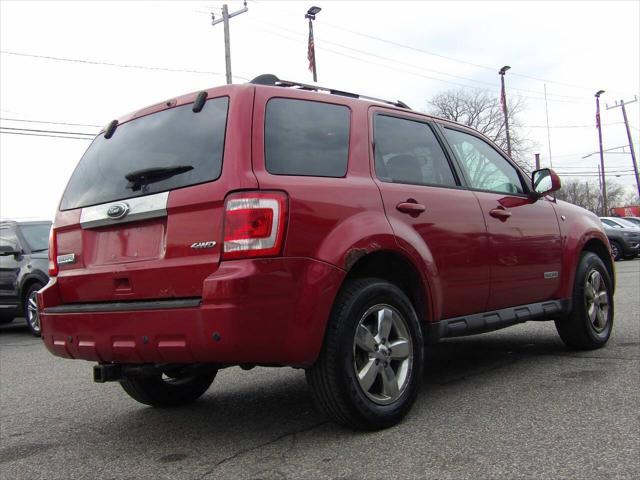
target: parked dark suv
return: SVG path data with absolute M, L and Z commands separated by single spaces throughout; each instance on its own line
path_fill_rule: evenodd
M 36 294 L 48 281 L 48 245 L 49 235 L 52 223 L 48 221 L 27 221 L 23 222 L 9 221 L 0 221 L 0 323 L 7 323 L 12 321 L 15 317 L 24 316 L 31 331 L 34 335 L 40 335 L 40 326 L 38 310 L 36 304 Z
M 614 271 L 608 241 L 597 216 L 552 197 L 561 182 L 552 169 L 537 170 L 531 178 L 485 136 L 465 126 L 410 110 L 403 104 L 262 76 L 248 84 L 224 86 L 164 101 L 111 122 L 96 138 L 78 164 L 63 194 L 51 236 L 51 282 L 39 294 L 44 344 L 56 356 L 94 361 L 94 379 L 100 382 L 115 380 L 137 401 L 154 406 L 171 406 L 193 401 L 209 388 L 218 370 L 235 364 L 247 369 L 257 365 L 303 367 L 317 403 L 334 420 L 357 428 L 380 429 L 398 422 L 413 403 L 423 378 L 424 346 L 443 338 L 484 332 L 531 320 L 554 320 L 562 340 L 571 348 L 594 349 L 607 343 L 613 324 Z
M 614 260 L 630 259 L 634 258 L 640 254 L 640 228 L 635 228 L 611 218 L 602 217 L 600 218 L 610 243 Z

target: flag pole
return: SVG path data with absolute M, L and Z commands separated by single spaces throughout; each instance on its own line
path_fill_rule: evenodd
M 309 69 L 313 74 L 313 81 L 317 83 L 317 72 L 315 51 L 315 47 L 313 31 L 313 20 L 315 20 L 315 15 L 321 11 L 321 7 L 312 6 L 305 15 L 305 17 L 309 22 L 309 28 L 308 51 L 307 58 L 309 62 Z

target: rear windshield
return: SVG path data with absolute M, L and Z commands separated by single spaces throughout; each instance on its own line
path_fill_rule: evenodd
M 191 103 L 142 117 L 118 126 L 111 138 L 106 140 L 103 133 L 95 139 L 78 164 L 67 186 L 60 207 L 61 211 L 151 194 L 215 180 L 221 174 L 228 105 L 228 96 L 207 101 L 200 113 L 193 113 Z M 151 171 L 156 173 L 135 181 L 125 178 L 134 172 Z M 170 174 L 158 175 L 158 169 Z
M 43 224 L 33 224 L 21 225 L 21 232 L 28 245 L 32 252 L 43 251 L 48 250 L 48 243 L 51 224 L 49 223 L 45 223 Z

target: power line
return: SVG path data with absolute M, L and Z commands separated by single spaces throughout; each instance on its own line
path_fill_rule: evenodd
M 377 54 L 347 46 L 341 43 L 323 39 L 318 43 L 322 43 L 337 46 L 344 49 L 394 63 L 403 65 L 425 71 L 431 72 L 449 77 L 472 82 L 488 86 L 495 89 L 495 84 L 493 83 L 462 76 L 451 74 L 437 70 L 428 68 Z M 572 103 L 587 103 L 586 99 L 581 101 L 581 97 L 553 94 L 553 96 L 565 98 L 574 100 L 575 101 L 561 100 L 553 98 L 549 101 Z M 252 22 L 260 25 L 267 24 L 279 29 L 301 37 L 302 34 L 269 22 L 262 21 L 260 22 Z M 510 90 L 519 91 L 541 95 L 543 92 L 515 87 L 510 87 Z M 317 48 L 341 55 L 349 56 L 321 46 L 315 46 Z M 433 77 L 425 77 L 456 85 L 460 84 Z M 266 32 L 286 38 L 291 39 L 278 33 L 265 29 Z M 355 57 L 349 57 L 362 61 L 374 64 L 376 63 Z M 542 98 L 526 96 L 528 98 L 534 98 L 537 100 L 542 100 Z M 466 87 L 471 87 L 468 85 L 462 85 Z
M 69 139 L 82 140 L 91 141 L 93 138 L 83 137 L 77 137 L 61 135 L 54 135 L 35 133 L 13 132 L 4 131 L 0 130 L 0 134 L 22 135 L 26 136 L 47 137 L 54 138 Z
M 336 46 L 359 53 L 388 61 L 405 65 L 427 71 L 436 73 L 450 77 L 469 81 L 493 87 L 495 87 L 494 83 L 484 81 L 462 76 L 456 75 L 433 69 L 394 59 L 366 51 L 347 46 L 341 43 L 323 39 L 319 40 L 324 43 Z M 303 34 L 300 33 L 270 22 L 262 21 L 259 24 L 267 24 L 279 29 L 299 36 Z M 542 95 L 542 92 L 515 87 L 510 87 L 511 90 L 520 91 Z M 578 100 L 582 100 L 581 97 L 570 96 L 557 94 L 550 94 L 554 96 Z
M 341 30 L 355 35 L 374 40 L 401 48 L 444 59 L 458 63 L 465 64 L 477 68 L 496 72 L 496 67 L 481 64 L 441 54 L 417 47 L 405 44 L 348 28 L 343 26 L 324 21 L 323 20 L 322 24 L 338 30 Z M 598 90 L 594 87 L 590 87 L 564 82 L 557 81 L 520 73 L 510 72 L 510 76 L 516 76 L 545 83 L 550 83 L 567 87 L 579 88 L 591 91 Z M 294 17 L 291 11 L 269 4 L 269 9 L 278 11 L 291 17 Z M 268 2 L 260 2 L 266 5 Z
M 185 73 L 212 75 L 224 76 L 225 75 L 219 72 L 197 70 L 169 68 L 165 67 L 146 66 L 130 64 L 123 64 L 100 61 L 83 59 L 68 58 L 34 54 L 1 50 L 0 53 L 10 55 L 34 58 L 57 61 L 106 66 L 116 67 L 121 68 L 138 69 L 154 71 L 161 71 Z M 248 81 L 249 79 L 243 76 L 235 75 L 236 78 Z
M 68 135 L 87 136 L 92 138 L 96 136 L 95 134 L 92 134 L 80 132 L 70 132 L 66 131 L 48 130 L 35 129 L 19 128 L 8 127 L 0 126 L 0 129 L 6 130 L 17 131 L 33 132 L 42 133 L 52 133 Z
M 19 122 L 35 123 L 46 124 L 50 124 L 70 126 L 78 126 L 95 127 L 102 128 L 103 125 L 90 124 L 72 123 L 68 122 L 46 121 L 42 120 L 22 119 L 12 118 L 0 117 L 0 120 Z
M 581 174 L 573 173 L 558 173 L 559 176 L 566 176 L 570 177 L 574 176 L 585 177 L 601 177 L 602 175 L 598 173 L 590 173 L 586 174 L 580 173 Z M 633 173 L 623 173 L 621 174 L 617 173 L 613 173 L 611 174 L 607 174 L 607 177 L 618 177 L 635 176 L 635 174 Z
M 596 124 L 587 124 L 583 125 L 563 125 L 549 126 L 548 128 L 554 129 L 569 128 L 596 128 Z M 521 128 L 547 128 L 547 125 L 522 125 Z M 602 124 L 602 126 L 608 126 L 622 124 L 625 122 L 611 122 L 613 123 Z
M 554 169 L 558 174 L 563 175 L 601 175 L 596 171 L 589 171 L 577 172 L 573 171 L 559 172 L 558 171 Z M 633 170 L 614 170 L 612 171 L 607 171 L 607 175 L 614 175 L 621 174 L 634 173 Z
M 488 66 L 440 54 L 412 46 L 389 40 L 383 38 L 357 31 L 333 24 L 324 21 L 323 24 L 333 28 L 345 31 L 353 34 L 385 43 L 406 49 L 441 58 L 459 63 L 466 64 L 478 68 L 489 70 L 495 72 L 497 67 Z M 525 74 L 511 72 L 509 76 L 516 76 L 533 80 L 545 83 L 550 83 L 575 88 L 579 88 L 592 91 L 597 89 L 585 86 L 551 80 Z
M 325 47 L 316 44 L 315 48 L 358 61 L 379 66 L 396 71 L 401 71 L 417 77 L 428 79 L 467 88 L 478 88 L 474 86 L 439 78 L 385 64 L 369 60 Z M 272 35 L 278 36 L 288 40 L 299 40 L 276 32 L 262 28 L 266 32 Z M 587 102 L 574 101 L 570 100 L 550 99 L 553 102 L 579 104 L 583 104 Z M 522 97 L 540 101 L 544 101 L 544 98 L 540 97 L 535 97 L 528 95 L 522 95 Z M 383 57 L 379 57 L 394 63 L 405 63 Z M 407 64 L 417 69 L 423 69 L 423 67 Z M 366 54 L 369 55 L 378 56 L 374 54 Z M 491 89 L 493 90 L 497 92 L 497 89 Z M 348 49 L 350 47 L 343 47 Z

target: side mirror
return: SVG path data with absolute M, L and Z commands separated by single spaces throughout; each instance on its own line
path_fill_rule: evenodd
M 561 182 L 559 177 L 552 169 L 546 168 L 544 169 L 537 170 L 532 173 L 532 183 L 533 189 L 537 196 L 540 197 L 551 193 L 557 191 L 561 188 Z
M 17 250 L 16 249 L 13 245 L 3 244 L 5 245 L 0 245 L 0 256 L 18 255 L 19 254 L 23 252 Z

